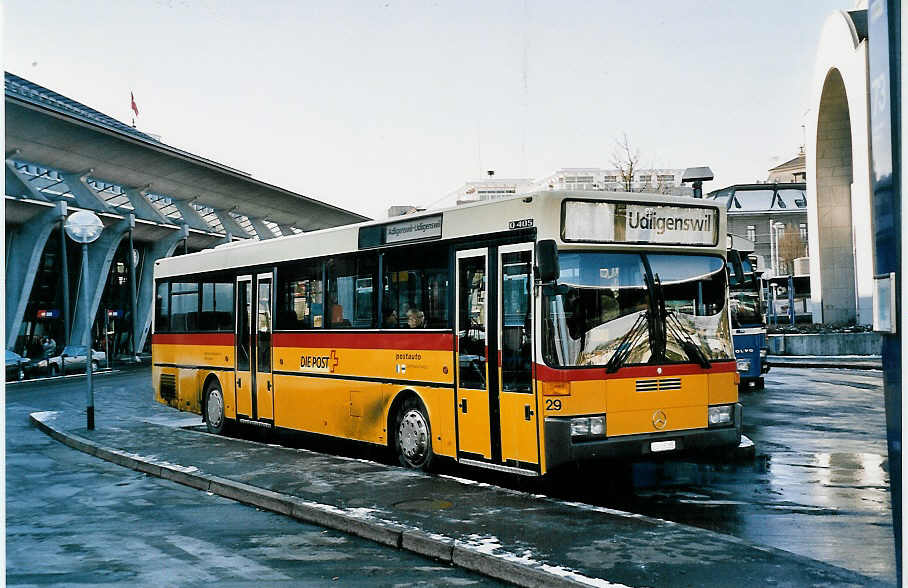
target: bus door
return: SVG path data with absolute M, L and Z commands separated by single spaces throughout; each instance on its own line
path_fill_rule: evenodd
M 538 472 L 539 456 L 538 429 L 538 407 L 532 374 L 533 354 L 533 244 L 518 244 L 498 247 L 498 338 L 499 404 L 501 435 L 501 460 L 505 465 Z
M 489 347 L 488 313 L 489 257 L 486 248 L 460 251 L 456 252 L 456 348 L 457 372 L 455 397 L 457 421 L 458 459 L 489 461 L 492 457 L 490 401 L 490 391 L 494 389 L 488 379 L 495 372 L 488 367 Z
M 272 363 L 272 289 L 273 277 L 271 272 L 257 275 L 256 289 L 255 348 L 255 359 L 254 363 L 255 373 L 253 379 L 255 392 L 253 397 L 256 408 L 254 415 L 256 420 L 273 422 L 274 418 Z
M 255 346 L 255 341 L 253 335 L 253 302 L 252 275 L 237 276 L 236 283 L 236 314 L 235 331 L 236 359 L 235 370 L 236 392 L 236 410 L 238 419 L 255 419 L 255 390 L 253 378 L 252 362 Z

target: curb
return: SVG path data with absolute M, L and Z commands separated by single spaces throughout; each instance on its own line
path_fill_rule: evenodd
M 30 421 L 40 430 L 54 439 L 72 448 L 124 467 L 178 483 L 305 522 L 347 533 L 385 545 L 427 557 L 496 579 L 529 588 L 590 586 L 597 581 L 592 577 L 590 584 L 552 573 L 538 567 L 514 561 L 476 550 L 449 537 L 433 535 L 390 523 L 353 516 L 336 507 L 309 501 L 217 476 L 201 473 L 196 469 L 165 463 L 156 463 L 133 454 L 100 445 L 84 437 L 56 429 L 43 419 L 56 412 L 36 412 L 29 415 Z

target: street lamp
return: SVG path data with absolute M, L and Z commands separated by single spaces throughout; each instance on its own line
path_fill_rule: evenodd
M 780 263 L 779 254 L 779 245 L 778 241 L 779 237 L 779 232 L 785 229 L 785 223 L 770 220 L 771 261 L 772 261 L 774 275 L 776 276 L 780 275 L 779 267 Z
M 66 234 L 75 242 L 81 244 L 82 250 L 82 287 L 85 294 L 84 311 L 86 319 L 86 332 L 88 336 L 88 347 L 86 361 L 87 387 L 87 430 L 94 430 L 94 412 L 92 378 L 92 353 L 91 336 L 90 297 L 88 293 L 88 245 L 98 239 L 104 229 L 103 224 L 99 217 L 92 212 L 83 210 L 69 216 L 64 226 Z

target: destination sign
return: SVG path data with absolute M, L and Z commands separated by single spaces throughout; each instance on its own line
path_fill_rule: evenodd
M 431 238 L 439 238 L 442 234 L 442 217 L 439 215 L 430 217 L 423 217 L 411 220 L 396 223 L 385 226 L 385 243 L 394 243 Z
M 640 242 L 703 245 L 715 245 L 717 212 L 714 208 L 634 205 L 627 204 L 625 210 L 625 241 L 630 242 Z
M 718 228 L 718 209 L 711 207 L 581 201 L 565 201 L 563 235 L 566 241 L 576 241 L 630 243 L 644 243 L 712 246 L 717 244 Z

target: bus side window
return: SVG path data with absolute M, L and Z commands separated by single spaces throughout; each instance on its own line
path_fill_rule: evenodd
M 219 332 L 233 332 L 233 283 L 212 283 L 208 282 L 201 285 L 202 304 L 201 313 L 199 317 L 199 327 L 201 331 Z
M 175 332 L 190 332 L 197 331 L 199 327 L 198 321 L 199 307 L 199 283 L 178 282 L 171 285 L 171 329 Z
M 278 291 L 277 320 L 276 329 L 291 330 L 322 328 L 323 324 L 323 305 L 322 263 L 318 261 L 308 261 L 278 268 Z
M 449 328 L 448 310 L 449 264 L 447 247 L 441 246 L 421 245 L 398 249 L 386 254 L 382 279 L 383 289 L 383 328 Z
M 158 333 L 170 332 L 169 292 L 169 283 L 165 282 L 158 282 L 155 304 L 155 332 Z
M 326 309 L 326 319 L 328 323 L 328 328 L 349 328 L 353 326 L 352 322 L 354 301 L 355 263 L 352 255 L 335 257 L 328 262 L 326 271 L 328 295 Z

